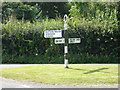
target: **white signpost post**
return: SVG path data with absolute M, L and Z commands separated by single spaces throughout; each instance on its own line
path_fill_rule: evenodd
M 67 25 L 67 21 L 68 17 L 66 14 L 64 17 L 64 38 L 60 38 L 63 37 L 62 34 L 63 30 L 46 30 L 44 33 L 44 37 L 47 38 L 58 38 L 60 39 L 55 39 L 54 43 L 55 41 L 55 44 L 64 44 L 64 60 L 65 68 L 68 68 L 68 44 L 80 43 L 81 41 L 81 39 L 79 38 L 68 38 L 68 32 L 67 28 L 68 30 Z

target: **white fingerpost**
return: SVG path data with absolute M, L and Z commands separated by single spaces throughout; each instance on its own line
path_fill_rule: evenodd
M 64 64 L 65 62 L 65 66 L 63 67 L 68 68 L 68 59 L 63 60 L 65 61 Z
M 68 68 L 68 29 L 67 31 L 68 27 L 67 24 L 68 16 L 66 15 L 64 15 L 64 36 L 65 40 L 64 47 L 64 60 L 65 68 Z
M 68 60 L 68 43 L 71 44 L 80 43 L 81 41 L 81 39 L 79 38 L 68 38 L 68 24 L 67 26 L 68 16 L 66 15 L 64 15 L 64 30 L 48 30 L 44 31 L 44 37 L 47 38 L 58 38 L 54 40 L 56 41 L 54 41 L 56 45 L 57 44 L 64 44 L 64 67 L 67 68 L 68 68 L 68 63 L 69 65 Z

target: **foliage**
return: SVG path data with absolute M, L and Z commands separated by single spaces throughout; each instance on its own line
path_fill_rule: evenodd
M 85 51 L 89 53 L 104 54 L 109 53 L 109 55 L 115 55 L 119 56 L 119 52 L 118 48 L 120 48 L 119 45 L 119 40 L 120 42 L 119 35 L 120 37 L 119 27 L 118 23 L 119 23 L 118 17 L 119 15 L 118 8 L 119 6 L 117 2 L 72 2 L 72 6 L 70 10 L 70 16 L 72 16 L 71 21 L 75 23 L 71 23 L 74 29 L 76 30 L 73 32 L 77 31 L 85 41 L 82 42 L 87 42 L 87 43 L 83 45 L 87 48 L 82 50 Z M 85 36 L 90 35 L 87 37 Z M 116 52 L 117 49 L 117 54 Z
M 70 45 L 71 51 L 75 53 L 78 49 L 78 53 L 79 51 L 83 53 L 84 53 L 104 55 L 106 54 L 108 55 L 119 56 L 119 50 L 116 48 L 119 48 L 119 44 L 120 38 L 119 40 L 120 33 L 118 29 L 118 25 L 117 22 L 113 24 L 114 23 L 108 22 L 103 22 L 105 21 L 101 22 L 97 21 L 96 19 L 92 21 L 88 21 L 84 19 L 80 19 L 80 20 L 76 18 L 73 18 L 69 21 L 71 22 L 75 22 L 73 23 L 69 23 L 70 28 L 68 29 L 70 30 L 69 33 L 69 37 L 80 37 L 82 40 L 81 44 L 77 44 L 72 46 L 73 45 Z M 77 50 L 72 49 L 74 48 L 71 47 L 78 47 Z M 84 45 L 84 49 L 83 47 Z M 117 49 L 117 53 L 116 51 Z
M 31 20 L 29 21 L 34 20 L 35 20 L 37 12 L 39 12 L 36 10 L 38 9 L 32 6 L 28 5 L 21 4 L 23 5 L 18 6 L 16 10 L 15 8 L 15 12 L 17 19 L 21 19 L 24 18 L 26 20 Z
M 14 54 L 20 56 L 25 54 L 28 55 L 35 55 L 36 53 L 43 54 L 46 52 L 47 48 L 51 47 L 50 46 L 50 40 L 44 38 L 43 35 L 44 30 L 49 29 L 60 29 L 62 27 L 62 23 L 60 21 L 56 21 L 59 23 L 53 23 L 55 22 L 54 20 L 48 21 L 47 20 L 42 22 L 37 22 L 33 24 L 29 22 L 23 23 L 25 22 L 19 21 L 8 22 L 7 24 L 3 24 L 2 31 L 3 29 L 2 33 L 3 37 L 2 41 L 3 45 L 3 52 L 4 52 L 11 55 Z M 51 26 L 53 25 L 54 27 Z M 44 24 L 45 23 L 47 24 Z M 40 48 L 41 47 L 43 48 Z
M 2 15 L 3 13 L 2 19 L 3 17 L 3 21 L 4 23 L 7 19 L 8 21 L 10 17 L 11 17 L 19 19 L 29 20 L 32 21 L 36 19 L 36 15 L 38 11 L 39 10 L 35 7 L 28 5 L 26 5 L 21 2 L 4 2 L 2 6 L 3 6 L 2 9 Z
M 88 19 L 88 20 L 97 19 L 100 21 L 108 20 L 106 21 L 110 22 L 108 21 L 113 20 L 117 18 L 116 16 L 117 14 L 117 6 L 118 8 L 117 2 L 72 2 L 72 6 L 70 10 L 70 14 L 72 17 L 76 17 Z
M 52 51 L 53 53 L 51 53 L 47 53 L 47 55 L 38 55 L 40 54 L 36 55 L 38 54 L 34 55 L 24 55 L 20 56 L 12 55 L 3 55 L 2 60 L 3 58 L 2 63 L 5 64 L 64 64 L 64 59 L 63 52 L 61 55 L 57 55 L 58 54 L 60 53 L 56 53 L 56 54 L 54 52 Z M 69 54 L 69 64 L 83 64 L 83 63 L 87 64 L 88 62 L 88 64 L 92 63 L 90 64 L 95 63 L 104 63 L 102 64 L 107 63 L 118 63 L 120 58 L 114 57 L 116 56 L 100 55 L 93 55 L 85 54 L 79 53 L 81 54 Z M 53 57 L 53 54 L 54 53 L 54 55 Z
M 9 20 L 9 16 L 10 18 L 11 16 L 15 18 L 20 19 L 24 18 L 24 20 L 28 20 L 32 22 L 35 20 L 39 20 L 47 17 L 52 18 L 59 17 L 63 17 L 64 14 L 68 14 L 69 13 L 68 11 L 70 8 L 70 4 L 65 2 L 60 2 L 62 3 L 58 2 L 4 2 L 2 6 L 2 12 L 3 22 L 5 22 L 5 20 Z
M 94 63 L 117 63 L 120 55 L 119 56 L 120 50 L 120 38 L 119 26 L 118 24 L 119 22 L 117 17 L 118 13 L 117 7 L 116 3 L 106 3 L 100 2 L 102 3 L 94 2 L 96 3 L 90 2 L 75 2 L 71 5 L 73 5 L 70 10 L 70 16 L 71 16 L 68 21 L 68 34 L 71 39 L 72 37 L 77 38 L 77 37 L 81 38 L 81 44 L 69 44 L 69 50 L 70 54 L 69 55 L 74 61 L 71 60 L 70 63 L 87 63 L 85 62 Z M 26 21 L 22 20 L 22 21 L 11 18 L 10 17 L 8 22 L 2 24 L 2 34 L 3 52 L 4 58 L 3 62 L 7 63 L 9 57 L 13 59 L 9 62 L 20 63 L 24 61 L 18 62 L 16 62 L 16 58 L 14 57 L 22 58 L 20 57 L 34 56 L 38 55 L 38 57 L 45 57 L 52 61 L 48 62 L 51 63 L 61 63 L 60 60 L 55 60 L 55 55 L 57 58 L 62 55 L 63 57 L 63 45 L 55 45 L 54 43 L 54 39 L 45 39 L 44 36 L 44 31 L 47 30 L 62 30 L 64 29 L 63 25 L 63 21 L 61 18 L 49 19 L 49 17 L 46 18 L 32 23 L 30 21 Z M 46 4 L 40 3 L 16 3 L 15 7 L 19 5 L 20 9 L 18 10 L 26 11 L 22 8 L 28 8 L 30 4 L 30 7 L 34 7 L 38 8 L 36 4 Z M 10 3 L 3 6 L 10 7 L 11 7 Z M 83 57 L 82 61 L 76 61 L 79 60 L 77 59 Z M 47 61 L 43 61 L 42 63 L 47 63 Z M 72 56 L 76 56 L 77 57 L 73 58 L 72 57 Z M 94 61 L 88 61 L 92 59 Z M 37 61 L 33 62 L 37 64 Z M 40 63 L 39 60 L 38 59 L 38 63 Z M 5 6 L 8 5 L 10 6 Z
M 53 19 L 49 20 L 47 19 L 40 22 L 34 22 L 34 23 L 18 21 L 14 20 L 13 22 L 7 22 L 6 24 L 2 24 L 2 33 L 3 53 L 3 63 L 62 63 L 64 62 L 59 60 L 63 60 L 63 45 L 55 45 L 54 43 L 54 39 L 48 39 L 44 38 L 44 33 L 42 33 L 46 30 L 63 30 L 63 21 L 60 19 Z M 80 44 L 69 44 L 69 58 L 71 58 L 70 63 L 117 63 L 119 58 L 119 37 L 120 33 L 117 31 L 116 27 L 113 27 L 111 23 L 112 29 L 113 32 L 104 31 L 104 27 L 102 31 L 103 26 L 95 23 L 96 22 L 87 21 L 84 19 L 78 20 L 80 19 L 73 18 L 69 20 L 69 28 L 68 33 L 69 31 L 69 37 L 80 37 L 82 41 L 81 42 Z M 43 59 L 42 57 L 46 58 L 47 59 Z M 48 59 L 47 60 L 47 61 L 44 60 Z
M 59 17 L 63 17 L 65 13 L 66 14 L 69 14 L 69 11 L 68 11 L 70 8 L 70 4 L 66 2 L 33 2 L 35 3 L 31 2 L 24 2 L 24 4 L 31 5 L 37 7 L 39 9 L 39 13 L 41 10 L 41 13 L 44 18 L 47 17 L 52 18 Z

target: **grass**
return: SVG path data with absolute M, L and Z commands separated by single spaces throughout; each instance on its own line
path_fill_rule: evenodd
M 88 65 L 69 65 L 69 68 L 67 69 L 64 68 L 63 65 L 38 65 L 34 66 L 20 67 L 16 68 L 2 69 L 0 71 L 2 71 L 2 77 L 7 78 L 8 78 L 20 81 L 27 81 L 39 83 L 45 84 L 62 85 L 71 85 L 75 86 L 80 85 L 95 86 L 93 85 L 97 86 L 106 85 L 117 85 L 118 83 L 118 65 L 94 65 L 96 66 Z

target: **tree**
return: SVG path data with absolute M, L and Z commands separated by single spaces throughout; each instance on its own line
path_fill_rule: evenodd
M 93 18 L 98 19 L 106 20 L 107 19 L 108 21 L 108 18 L 114 19 L 116 16 L 114 16 L 118 13 L 116 12 L 117 8 L 117 3 L 115 2 L 74 2 L 73 1 L 72 6 L 70 10 L 70 15 L 74 17 L 75 16 L 80 18 L 93 19 Z
M 65 13 L 66 14 L 69 14 L 70 4 L 66 2 L 4 2 L 3 4 L 2 11 L 3 21 L 8 20 L 9 20 L 10 17 L 13 16 L 18 19 L 20 20 L 20 19 L 24 18 L 24 20 L 28 20 L 33 21 L 37 19 L 38 19 L 38 20 L 42 18 L 42 19 L 47 17 L 50 18 L 56 18 L 56 16 L 58 16 L 63 17 Z
M 15 17 L 16 15 L 17 19 L 20 19 L 25 18 L 23 19 L 28 20 L 32 21 L 36 19 L 37 9 L 38 8 L 33 7 L 33 6 L 21 4 L 21 5 L 17 7 L 18 8 L 14 10 L 15 14 Z
M 54 18 L 57 16 L 63 17 L 65 13 L 66 14 L 69 14 L 70 4 L 66 2 L 25 2 L 23 3 L 29 5 L 34 6 L 39 10 L 38 15 L 41 11 L 42 13 L 42 15 L 43 17 Z
M 12 16 L 16 18 L 17 19 L 21 20 L 23 18 L 26 20 L 30 20 L 31 21 L 35 20 L 37 12 L 38 12 L 37 8 L 29 5 L 24 4 L 21 2 L 5 2 L 3 3 L 2 12 L 2 17 L 3 21 L 8 20 L 10 20 L 8 19 Z

